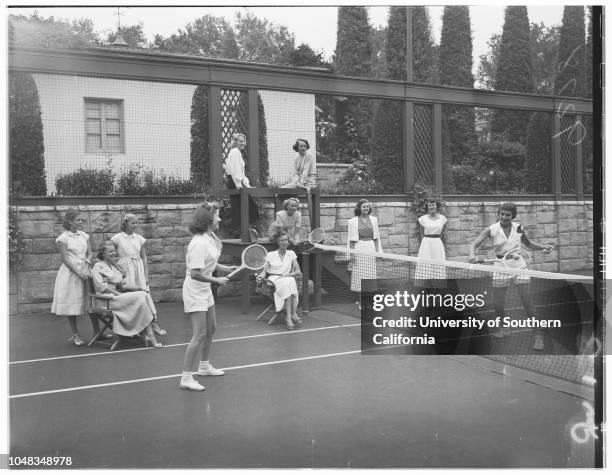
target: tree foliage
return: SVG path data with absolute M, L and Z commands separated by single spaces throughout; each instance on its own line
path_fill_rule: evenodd
M 44 143 L 43 127 L 38 89 L 34 80 L 30 74 L 19 72 L 9 72 L 9 152 L 11 189 L 12 193 L 40 196 L 46 195 Z
M 442 28 L 439 55 L 439 78 L 440 84 L 473 88 L 474 82 L 472 71 L 472 45 L 469 8 L 465 6 L 445 6 L 442 21 Z M 442 136 L 444 152 L 451 164 L 459 164 L 464 159 L 476 142 L 475 121 L 474 107 L 445 105 L 442 109 L 444 123 Z
M 206 187 L 211 187 L 210 164 L 210 158 L 208 112 L 208 86 L 198 85 L 195 90 L 192 98 L 191 113 L 190 112 L 191 122 L 190 157 L 190 174 L 192 181 L 199 183 Z
M 559 51 L 557 69 L 558 73 L 555 82 L 555 94 L 573 97 L 582 97 L 586 94 L 585 80 L 586 82 L 585 69 L 585 41 L 584 6 L 565 6 L 560 33 Z
M 235 19 L 235 28 L 236 38 L 240 51 L 239 59 L 249 61 L 283 64 L 289 64 L 289 54 L 294 50 L 295 38 L 285 25 L 274 25 L 266 19 L 261 19 L 255 16 L 251 11 L 247 10 L 245 14 L 238 12 Z
M 531 193 L 547 193 L 551 191 L 552 174 L 551 165 L 552 152 L 551 149 L 551 139 L 552 135 L 551 120 L 550 114 L 541 112 L 536 112 L 531 114 L 527 127 L 526 146 L 525 175 L 527 191 Z
M 500 45 L 498 63 L 495 74 L 495 90 L 529 93 L 533 92 L 532 61 L 530 49 L 530 34 L 529 23 L 526 6 L 508 6 L 505 10 L 505 17 Z M 526 127 L 530 115 L 528 111 L 496 109 L 493 114 L 491 121 L 491 129 L 493 133 L 501 134 L 509 141 L 524 143 Z
M 130 48 L 139 48 L 141 49 L 148 48 L 148 43 L 144 33 L 142 21 L 137 24 L 129 26 L 123 26 L 118 29 L 118 31 L 110 31 L 107 33 L 106 42 L 112 44 L 120 33 L 122 37 Z
M 16 46 L 31 46 L 47 48 L 67 48 L 93 46 L 101 43 L 99 35 L 94 30 L 92 20 L 85 18 L 76 19 L 71 22 L 53 17 L 43 18 L 36 11 L 28 17 L 23 15 L 9 15 L 9 20 L 12 40 Z

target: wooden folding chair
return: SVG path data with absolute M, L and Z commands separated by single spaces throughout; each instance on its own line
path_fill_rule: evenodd
M 263 319 L 266 315 L 274 306 L 274 297 L 275 287 L 273 282 L 268 280 L 269 279 L 265 279 L 257 283 L 255 291 L 256 293 L 265 296 L 273 302 L 255 319 L 258 321 Z M 272 325 L 280 315 L 286 313 L 284 308 L 277 312 L 275 311 L 271 318 L 267 320 L 268 325 Z M 302 277 L 298 276 L 299 277 L 295 277 L 298 291 L 302 289 Z
M 114 318 L 115 318 L 114 312 L 110 308 L 110 302 L 113 298 L 112 294 L 96 293 L 93 287 L 93 281 L 89 279 L 89 315 L 93 325 L 96 320 L 100 329 L 96 332 L 89 342 L 87 346 L 91 346 L 94 342 L 109 346 L 110 351 L 115 351 L 122 340 L 127 339 L 136 340 L 144 344 L 144 339 L 139 334 L 132 337 L 127 337 L 115 334 L 111 343 L 100 339 L 105 330 L 109 330 L 112 332 Z

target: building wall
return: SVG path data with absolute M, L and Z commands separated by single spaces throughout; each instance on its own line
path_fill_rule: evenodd
M 284 184 L 290 181 L 293 171 L 293 163 L 296 152 L 291 149 L 297 138 L 306 139 L 310 145 L 310 152 L 316 156 L 315 117 L 315 95 L 274 91 L 260 90 L 260 94 L 265 111 L 267 131 L 270 176 L 272 184 Z
M 185 273 L 185 250 L 191 238 L 187 227 L 196 204 L 136 205 L 113 200 L 116 204 L 83 206 L 79 208 L 86 222 L 84 230 L 90 234 L 93 247 L 118 232 L 121 216 L 128 211 L 139 215 L 141 224 L 138 232 L 148 239 L 146 246 L 149 264 L 152 295 L 156 301 L 175 301 L 181 299 L 181 289 Z M 534 253 L 534 270 L 569 273 L 593 268 L 593 206 L 591 202 L 578 201 L 561 203 L 547 202 L 519 203 L 517 221 L 521 221 L 532 239 L 541 243 L 553 243 L 557 248 L 548 255 L 538 252 Z M 62 218 L 67 207 L 31 206 L 17 208 L 19 225 L 27 246 L 21 270 L 9 278 L 10 313 L 50 312 L 55 278 L 61 262 L 54 240 L 62 231 Z M 445 214 L 449 217 L 447 257 L 451 260 L 464 260 L 469 253 L 469 246 L 483 228 L 495 221 L 498 203 L 488 202 L 459 202 L 446 205 Z M 403 201 L 374 203 L 374 213 L 378 218 L 384 252 L 416 256 L 419 247 L 418 230 L 415 213 Z M 354 216 L 353 210 L 356 197 L 344 203 L 321 203 L 321 225 L 339 244 L 346 244 L 348 219 Z M 239 294 L 240 283 L 220 289 L 220 297 Z M 270 223 L 274 215 L 273 205 L 268 204 L 263 211 L 264 222 Z M 308 211 L 302 207 L 304 229 L 309 229 Z
M 191 85 L 47 74 L 32 74 L 39 90 L 44 134 L 46 178 L 48 192 L 55 191 L 55 180 L 57 175 L 72 172 L 80 167 L 105 168 L 109 161 L 116 172 L 135 166 L 139 166 L 188 179 L 190 168 L 190 116 L 192 97 L 195 87 Z M 113 99 L 123 100 L 125 143 L 124 153 L 87 153 L 85 145 L 85 115 L 84 98 Z

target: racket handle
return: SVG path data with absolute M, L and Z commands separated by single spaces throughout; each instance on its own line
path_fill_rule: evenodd
M 231 279 L 231 278 L 245 268 L 241 266 L 239 267 L 226 276 L 226 278 Z

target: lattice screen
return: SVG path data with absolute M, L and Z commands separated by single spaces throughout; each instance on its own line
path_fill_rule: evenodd
M 575 146 L 572 144 L 574 135 L 569 132 L 574 124 L 576 119 L 575 116 L 566 116 L 561 117 L 560 124 L 561 131 L 565 131 L 560 135 L 560 149 L 561 155 L 560 159 L 561 175 L 561 193 L 573 193 L 575 189 L 575 163 L 576 159 L 575 152 Z
M 414 143 L 415 165 L 415 184 L 432 185 L 434 180 L 434 164 L 432 127 L 433 113 L 433 109 L 431 105 L 427 104 L 414 104 Z
M 223 156 L 226 157 L 231 147 L 232 137 L 233 133 L 241 133 L 248 136 L 247 104 L 246 91 L 231 89 L 221 89 L 221 118 L 222 144 Z

